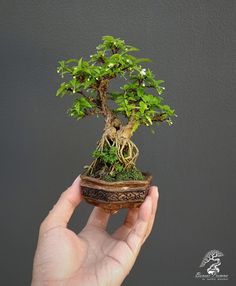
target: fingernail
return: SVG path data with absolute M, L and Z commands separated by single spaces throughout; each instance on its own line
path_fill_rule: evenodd
M 150 187 L 152 188 L 156 191 L 154 192 L 157 197 L 158 195 L 158 188 L 159 187 L 155 186 Z

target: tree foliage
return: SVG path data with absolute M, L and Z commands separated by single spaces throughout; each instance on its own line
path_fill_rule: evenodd
M 116 108 L 110 108 L 112 113 L 119 117 L 121 115 L 125 116 L 128 120 L 132 119 L 135 123 L 133 127 L 134 132 L 141 124 L 149 126 L 156 122 L 165 122 L 172 124 L 171 117 L 175 114 L 173 109 L 163 102 L 163 93 L 165 89 L 163 85 L 164 81 L 156 78 L 152 71 L 148 68 L 144 68 L 141 63 L 151 61 L 147 58 L 138 58 L 130 54 L 139 50 L 135 47 L 126 44 L 122 39 L 109 36 L 103 36 L 101 44 L 97 46 L 96 53 L 91 55 L 89 61 L 82 58 L 76 59 L 71 59 L 59 61 L 59 65 L 57 71 L 62 77 L 67 79 L 67 81 L 62 82 L 56 93 L 57 96 L 61 96 L 75 94 L 76 97 L 72 106 L 69 110 L 69 114 L 77 119 L 81 119 L 89 115 L 104 115 L 98 90 L 102 81 L 110 81 L 116 78 L 124 78 L 125 84 L 120 86 L 118 91 L 107 91 L 107 100 L 115 102 Z

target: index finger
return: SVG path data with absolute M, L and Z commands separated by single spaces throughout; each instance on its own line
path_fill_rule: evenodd
M 80 190 L 80 177 L 78 176 L 71 186 L 65 191 L 62 193 L 59 199 L 42 223 L 40 227 L 40 233 L 44 233 L 50 229 L 59 226 L 66 227 L 75 209 L 79 204 L 81 202 L 82 198 Z

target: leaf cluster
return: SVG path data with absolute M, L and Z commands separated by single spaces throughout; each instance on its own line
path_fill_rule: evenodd
M 117 155 L 117 147 L 113 146 L 110 147 L 106 146 L 105 146 L 103 150 L 99 150 L 97 149 L 93 152 L 92 156 L 95 158 L 100 160 L 105 163 L 108 167 L 113 166 L 114 166 L 114 171 L 117 172 L 121 172 L 124 170 L 124 166 L 119 162 L 119 159 Z
M 95 150 L 93 153 L 93 157 L 99 159 L 100 159 L 107 164 L 112 165 L 118 161 L 117 152 L 117 148 L 114 146 L 108 148 L 107 145 L 102 151 L 100 150 Z

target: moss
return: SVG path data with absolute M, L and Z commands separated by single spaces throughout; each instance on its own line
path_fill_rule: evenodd
M 143 180 L 144 178 L 144 177 L 141 172 L 141 171 L 136 168 L 133 168 L 133 169 L 125 171 L 123 171 L 117 174 L 116 178 L 118 181 L 125 180 Z
M 113 182 L 116 181 L 115 177 L 114 177 L 110 175 L 107 175 L 102 178 L 102 179 L 109 182 Z
M 102 179 L 106 181 L 112 182 L 119 181 L 139 180 L 144 180 L 145 178 L 142 173 L 141 171 L 136 168 L 133 168 L 133 169 L 121 171 L 122 172 L 117 172 L 112 175 L 105 175 Z

